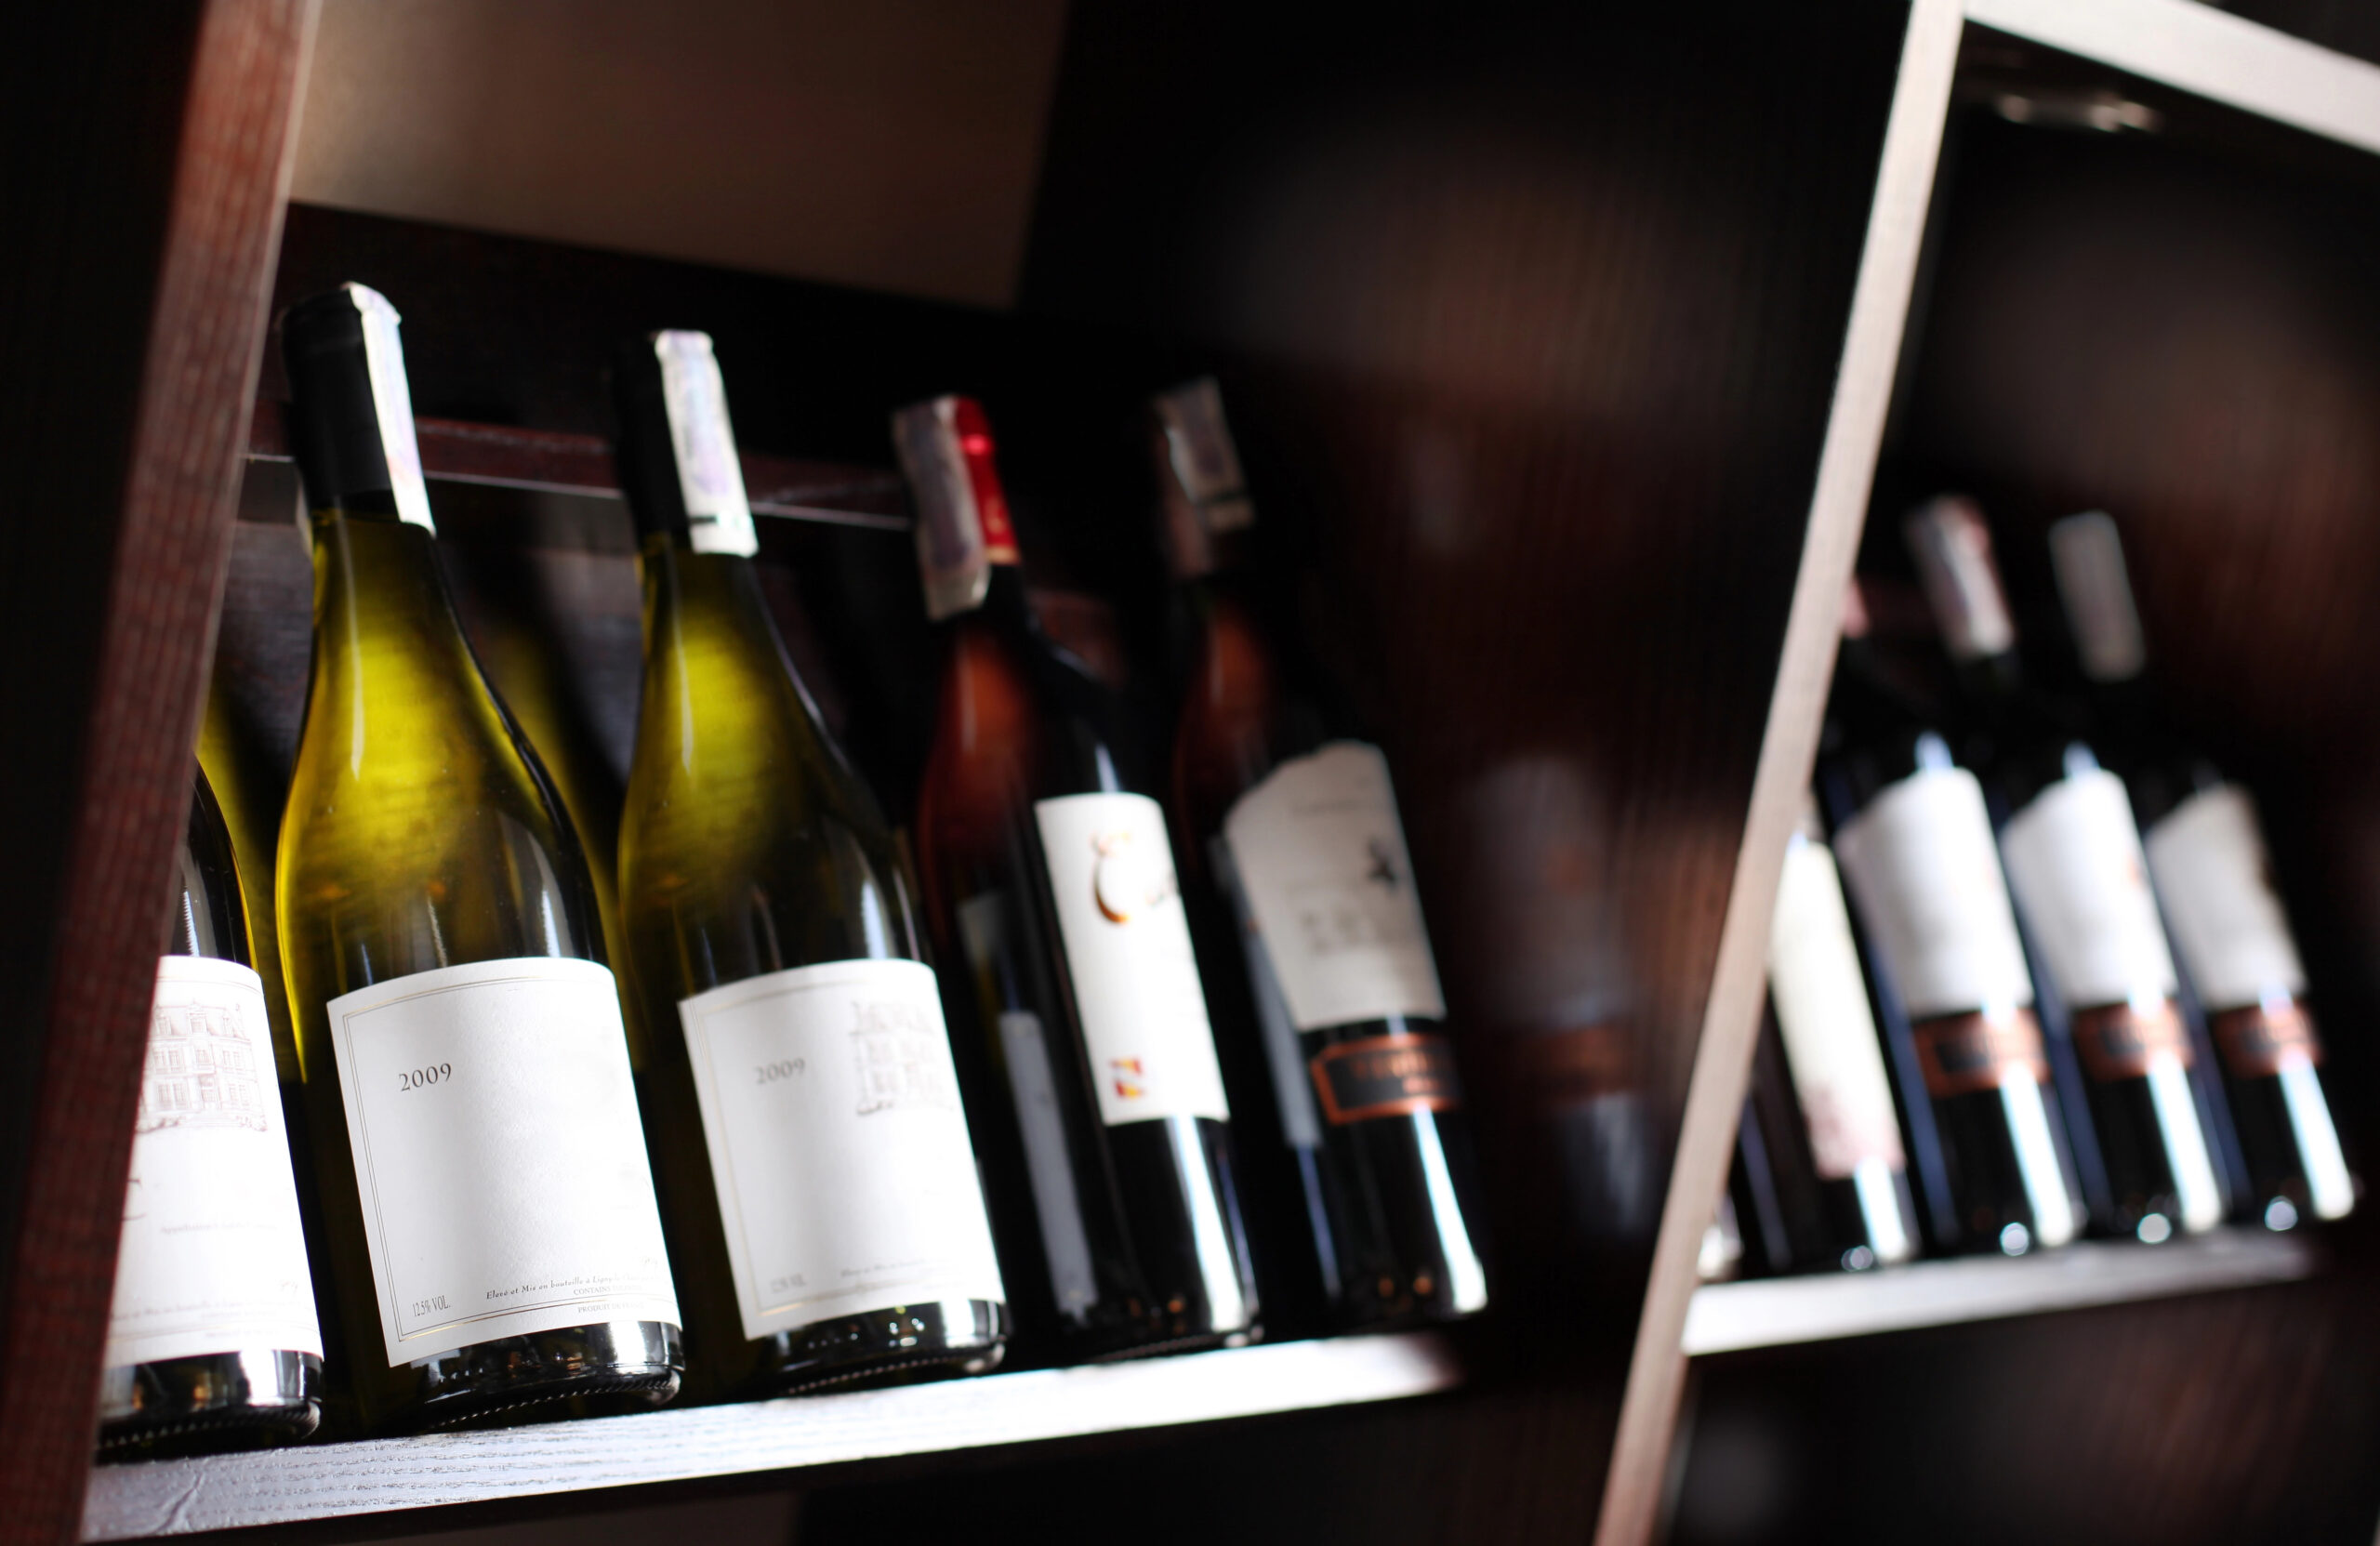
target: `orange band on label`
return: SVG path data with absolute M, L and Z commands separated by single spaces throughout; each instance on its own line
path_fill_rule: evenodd
M 2252 1005 L 2215 1015 L 2210 1027 L 2226 1070 L 2236 1078 L 2271 1077 L 2294 1063 L 2318 1066 L 2323 1060 L 2322 1048 L 2309 1017 L 2295 1001 L 2285 1001 L 2269 1007 Z
M 1327 1047 L 1311 1060 L 1310 1068 L 1325 1117 L 1335 1126 L 1379 1117 L 1456 1108 L 1461 1103 L 1460 1084 L 1449 1043 L 1442 1037 L 1418 1035 L 1390 1035 L 1357 1039 Z
M 2192 1061 L 2192 1050 L 2178 1011 L 2171 1000 L 2161 1000 L 2145 1010 L 2128 1003 L 2076 1011 L 2072 1018 L 2071 1036 L 2085 1072 L 2093 1080 L 2104 1082 L 2144 1077 L 2159 1055 L 2170 1055 L 2186 1066 Z
M 1912 1026 L 1912 1035 L 1923 1077 L 1929 1094 L 1938 1098 L 1999 1088 L 2007 1073 L 2019 1070 L 2038 1083 L 2047 1083 L 2049 1074 L 2037 1021 L 2029 1009 L 1989 1017 L 1979 1011 L 1944 1016 Z

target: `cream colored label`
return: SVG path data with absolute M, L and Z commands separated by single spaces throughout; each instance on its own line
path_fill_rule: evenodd
M 1342 741 L 1281 765 L 1235 804 L 1224 824 L 1224 836 L 1258 931 L 1297 1027 L 1303 1032 L 1391 1017 L 1442 1019 L 1446 1009 L 1413 880 L 1411 866 L 1384 756 L 1370 745 Z
M 1792 1078 L 1810 1134 L 1816 1168 L 1824 1180 L 1848 1179 L 1864 1160 L 1881 1160 L 1898 1170 L 1905 1163 L 1878 1035 L 1871 1012 L 1835 863 L 1825 845 L 1795 838 L 1786 854 L 1770 936 L 1768 969 L 1772 998 Z
M 1103 1119 L 1110 1125 L 1165 1117 L 1197 1117 L 1227 1121 L 1229 1114 L 1163 815 L 1157 802 L 1141 795 L 1103 792 L 1042 800 L 1036 806 L 1061 932 Z
M 649 1169 L 614 977 L 603 966 L 576 958 L 522 958 L 433 970 L 374 984 L 329 1001 L 327 1011 L 388 1357 L 392 1368 L 460 1346 L 603 1321 L 680 1321 Z
M 244 1350 L 322 1351 L 261 980 L 236 961 L 170 955 L 160 959 L 103 1367 L 113 1368 Z
M 2271 883 L 2269 861 L 2252 803 L 2243 789 L 2227 785 L 2191 796 L 2155 826 L 2146 839 L 2147 857 L 2183 963 L 2208 1011 L 2218 1011 L 2258 1003 L 2268 995 L 2297 995 L 2305 988 L 2304 970 L 2278 895 Z
M 2175 978 L 2128 798 L 2118 776 L 2102 769 L 2089 769 L 2051 784 L 2007 825 L 2001 842 L 2011 885 L 2062 1001 L 2074 1008 L 2109 1005 L 2139 998 L 2164 998 L 2175 991 Z
M 956 1300 L 1004 1301 L 933 972 L 917 961 L 879 959 L 822 964 L 771 973 L 711 990 L 680 1003 L 745 1336 L 755 1340 L 823 1321 L 897 1305 Z
M 1981 790 L 1972 773 L 1962 767 L 1921 770 L 1882 792 L 1836 835 L 1835 851 L 1855 902 L 1911 1019 L 1959 1011 L 2014 1009 L 2032 1003 L 2031 984 Z

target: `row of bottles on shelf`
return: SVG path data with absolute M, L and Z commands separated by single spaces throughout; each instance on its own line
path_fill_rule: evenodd
M 2049 554 L 2085 690 L 2064 695 L 2029 686 L 1984 517 L 1971 499 L 1945 496 L 1911 513 L 1903 527 L 1955 685 L 1948 707 L 1934 702 L 1872 640 L 1860 587 L 1850 597 L 1813 797 L 1788 847 L 1769 945 L 1769 995 L 1726 1204 L 1704 1253 L 1705 1275 L 1870 1268 L 1935 1251 L 2022 1254 L 2093 1233 L 2160 1245 L 2238 1219 L 2278 1231 L 2347 1215 L 2360 1191 L 2335 1130 L 2296 945 L 2277 894 L 2251 798 L 2172 730 L 2148 690 L 2146 644 L 2115 522 L 2095 511 L 2053 525 Z
M 654 334 L 622 356 L 620 466 L 640 534 L 645 663 L 615 890 L 599 884 L 552 781 L 479 667 L 442 580 L 392 307 L 356 284 L 293 306 L 280 323 L 315 564 L 313 650 L 304 723 L 271 876 L 282 984 L 252 971 L 232 850 L 202 775 L 180 870 L 173 952 L 161 963 L 104 1377 L 106 1446 L 257 1443 L 314 1430 L 388 1431 L 713 1399 L 994 1368 L 1010 1346 L 1046 1363 L 1238 1344 L 1262 1335 L 1461 1318 L 1488 1303 L 1459 1079 L 1385 760 L 1316 711 L 1245 561 L 1254 513 L 1211 381 L 1158 397 L 1154 435 L 1166 550 L 1197 628 L 1174 746 L 1170 824 L 1101 680 L 1039 627 L 980 408 L 945 397 L 895 414 L 892 439 L 912 492 L 927 607 L 946 636 L 938 719 L 915 824 L 917 880 L 875 799 L 829 735 L 766 610 L 721 375 L 704 334 Z M 280 1089 L 265 994 L 285 991 L 297 1041 Z

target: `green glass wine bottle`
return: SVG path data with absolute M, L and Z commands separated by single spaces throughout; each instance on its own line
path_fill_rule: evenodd
M 311 508 L 315 578 L 314 644 L 307 712 L 277 852 L 277 918 L 316 1162 L 328 1278 L 355 1418 L 369 1428 L 437 1426 L 573 1398 L 594 1398 L 592 1407 L 666 1401 L 680 1383 L 679 1317 L 638 1115 L 630 1056 L 580 847 L 536 759 L 487 684 L 456 618 L 437 561 L 393 310 L 377 293 L 353 284 L 294 306 L 282 320 L 298 457 Z
M 911 902 L 885 817 L 821 721 L 766 609 L 753 563 L 758 545 L 710 338 L 701 333 L 660 332 L 632 350 L 619 374 L 623 472 L 640 527 L 645 648 L 641 707 L 621 836 L 623 925 L 647 1064 L 644 1113 L 688 1315 L 690 1390 L 698 1394 L 766 1394 L 887 1375 L 988 1369 L 1005 1344 L 1005 1301 L 932 970 L 922 962 Z

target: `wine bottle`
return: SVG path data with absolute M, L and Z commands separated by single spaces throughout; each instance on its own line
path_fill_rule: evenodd
M 2145 827 L 2146 860 L 2184 973 L 2206 1016 L 2246 1175 L 2247 1210 L 2269 1227 L 2285 1230 L 2305 1218 L 2335 1219 L 2352 1211 L 2360 1188 L 2342 1149 L 2320 1072 L 2323 1049 L 2305 998 L 2305 974 L 2284 910 L 2269 879 L 2270 865 L 2251 796 L 2169 727 L 2155 707 L 2148 671 L 2148 654 L 2117 528 L 2106 513 L 2093 512 L 2058 521 L 2050 530 L 2054 572 L 2111 764 L 2123 773 Z
M 313 654 L 306 715 L 279 842 L 276 910 L 315 1155 L 327 1269 L 357 1415 L 366 1426 L 430 1426 L 576 1396 L 627 1406 L 668 1400 L 681 1379 L 678 1313 L 639 1118 L 630 1057 L 580 848 L 536 758 L 488 686 L 459 626 L 437 561 L 392 307 L 374 291 L 354 284 L 294 305 L 281 322 L 316 568 Z
M 1871 650 L 1857 608 L 1847 610 L 1819 773 L 1825 799 L 1835 823 L 1834 853 L 1871 946 L 1879 998 L 1889 999 L 1897 1056 L 1915 1076 L 1911 1122 L 1931 1134 L 1938 1167 L 1928 1190 L 1934 1239 L 1944 1251 L 1997 1249 L 2010 1255 L 2066 1244 L 2082 1228 L 2082 1206 L 2033 1005 L 2033 991 L 1979 781 L 1957 761 L 1931 715 L 1894 682 Z
M 618 377 L 625 479 L 640 530 L 645 646 L 642 699 L 620 838 L 622 918 L 646 1060 L 643 1107 L 687 1321 L 690 1393 L 761 1394 L 905 1370 L 985 1370 L 999 1359 L 1005 1335 L 1003 1294 L 932 969 L 923 964 L 906 881 L 880 810 L 822 723 L 767 611 L 752 560 L 759 548 L 710 338 L 700 332 L 659 332 L 632 350 Z
M 1258 1305 L 1234 1183 L 1226 1102 L 1161 807 L 1135 788 L 1112 696 L 1085 667 L 1045 637 L 1030 605 L 985 418 L 972 400 L 941 397 L 895 415 L 894 439 L 913 493 L 928 610 L 949 635 L 935 734 L 917 819 L 922 878 L 943 958 L 964 968 L 953 1016 L 977 1032 L 960 1064 L 993 1175 L 994 1223 L 1019 1320 L 1048 1343 L 1089 1357 L 1242 1342 L 1258 1334 Z
M 195 775 L 186 838 L 178 857 L 168 947 L 159 965 L 100 1387 L 101 1448 L 149 1451 L 227 1447 L 304 1438 L 320 1421 L 323 1352 L 261 977 L 250 967 L 246 918 L 223 817 L 203 773 Z
M 1751 1105 L 1739 1140 L 1747 1185 L 1781 1233 L 1763 1244 L 1773 1271 L 1836 1268 L 1856 1271 L 1909 1261 L 1917 1253 L 1917 1232 L 1904 1152 L 1875 1020 L 1871 1014 L 1838 870 L 1812 798 L 1791 838 L 1781 871 L 1768 952 L 1768 1009 L 1755 1053 Z
M 2000 848 L 2011 887 L 2080 1064 L 2088 1115 L 2107 1182 L 2105 1229 L 2152 1244 L 2218 1224 L 2226 1207 L 2188 1074 L 2194 1054 L 2178 1005 L 2176 977 L 2149 886 L 2138 832 L 2122 781 L 2105 768 L 2069 714 L 2025 690 L 2016 637 L 1981 513 L 1971 500 L 1949 495 L 1911 513 L 1904 529 L 1974 721 L 1967 750 L 2001 807 Z
M 1470 1141 L 1441 991 L 1385 758 L 1372 744 L 1333 733 L 1325 694 L 1277 650 L 1253 555 L 1254 515 L 1214 381 L 1205 378 L 1160 395 L 1154 404 L 1163 544 L 1193 640 L 1174 740 L 1171 789 L 1191 873 L 1197 877 L 1203 957 L 1242 1045 L 1225 1071 L 1236 1071 L 1244 1162 L 1259 1131 L 1276 1201 L 1297 1200 L 1261 1239 L 1267 1303 L 1316 1304 L 1321 1327 L 1368 1326 L 1463 1317 L 1487 1306 Z

